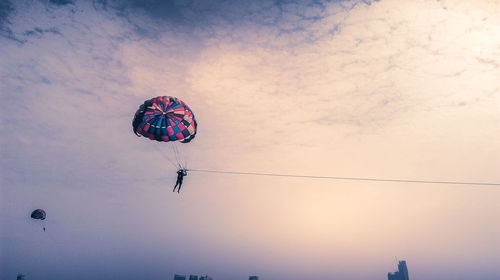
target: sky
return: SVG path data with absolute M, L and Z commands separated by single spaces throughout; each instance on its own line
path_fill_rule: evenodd
M 500 183 L 500 2 L 493 0 L 426 0 L 332 1 L 112 0 L 79 1 L 65 0 L 4 0 L 0 2 L 0 212 L 0 279 L 14 279 L 19 272 L 29 279 L 172 279 L 174 274 L 210 275 L 215 280 L 238 280 L 257 274 L 262 279 L 341 279 L 350 280 L 387 279 L 387 273 L 397 270 L 397 260 L 406 260 L 411 280 L 500 279 L 500 186 L 402 183 L 240 175 L 189 171 L 180 194 L 171 192 L 177 175 L 170 161 L 177 146 L 190 169 L 322 176 Z M 176 96 L 191 106 L 199 125 L 196 138 L 188 144 L 161 143 L 134 136 L 131 125 L 134 113 L 145 100 L 162 95 Z M 30 212 L 38 208 L 46 209 L 47 219 L 42 222 L 29 219 Z

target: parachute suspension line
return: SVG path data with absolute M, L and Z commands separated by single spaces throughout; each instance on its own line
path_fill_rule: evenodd
M 172 146 L 174 153 L 175 159 L 177 163 L 179 169 L 183 169 L 184 168 L 183 163 L 181 159 L 178 145 L 180 145 L 176 142 L 174 142 Z
M 163 155 L 170 163 L 173 167 L 177 169 L 178 167 L 177 161 L 173 159 L 167 154 L 166 153 L 165 151 L 162 151 Z
M 179 150 L 179 158 L 182 163 L 182 167 L 183 169 L 187 169 L 187 157 L 185 151 L 184 153 L 184 148 L 181 148 L 184 147 L 185 146 L 179 146 L 181 147 Z M 178 144 L 180 145 L 184 145 L 186 144 L 180 143 Z
M 182 155 L 182 157 L 184 169 L 187 169 L 188 167 L 188 165 L 187 156 L 185 152 L 184 152 L 180 155 Z
M 176 145 L 180 145 L 179 143 L 175 142 L 173 142 L 168 149 L 170 149 L 170 153 L 156 146 L 155 147 L 155 148 L 163 157 L 167 159 L 172 166 L 176 169 L 182 169 L 186 168 L 187 165 L 185 159 L 183 163 L 181 156 L 181 152 L 179 151 L 179 147 Z
M 155 145 L 154 144 L 155 149 L 165 158 L 166 158 L 173 167 L 177 169 L 178 167 L 174 161 L 167 155 L 166 155 L 164 150 L 162 150 L 158 147 Z
M 180 148 L 179 150 L 179 145 L 180 145 L 182 144 L 176 143 L 177 156 L 180 167 L 181 165 L 181 169 L 184 168 L 185 168 L 185 163 L 184 163 L 182 158 Z
M 188 169 L 188 163 L 186 153 L 184 153 L 183 156 L 184 161 L 184 165 L 185 169 Z
M 228 171 L 218 170 L 196 169 L 188 169 L 188 171 L 193 172 L 216 173 L 224 174 L 243 175 L 266 176 L 282 177 L 299 178 L 322 179 L 339 180 L 362 181 L 386 182 L 407 183 L 434 184 L 464 185 L 491 186 L 500 186 L 500 183 L 474 182 L 450 181 L 440 181 L 420 180 L 398 179 L 374 178 L 350 177 L 324 176 L 304 175 L 286 174 L 268 173 L 248 172 Z
M 184 150 L 182 145 L 186 145 L 185 144 L 177 142 L 175 144 L 177 151 L 178 162 L 181 164 L 179 164 L 182 170 L 183 169 L 187 169 L 187 159 L 186 155 L 183 150 Z

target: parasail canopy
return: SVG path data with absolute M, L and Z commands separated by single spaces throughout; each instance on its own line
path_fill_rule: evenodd
M 158 96 L 144 102 L 139 108 L 135 114 L 132 124 L 134 133 L 138 136 L 143 136 L 153 140 L 165 142 L 178 141 L 185 143 L 189 142 L 195 137 L 197 130 L 197 123 L 194 114 L 187 104 L 175 97 L 167 96 Z
M 46 212 L 43 210 L 41 209 L 38 209 L 34 210 L 31 214 L 31 218 L 36 219 L 44 220 L 46 217 Z

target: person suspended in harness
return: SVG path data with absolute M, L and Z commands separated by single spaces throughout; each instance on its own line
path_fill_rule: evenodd
M 187 170 L 185 169 L 179 169 L 177 172 L 177 180 L 173 190 L 174 193 L 178 185 L 178 189 L 177 192 L 179 193 L 180 191 L 184 176 L 187 176 Z

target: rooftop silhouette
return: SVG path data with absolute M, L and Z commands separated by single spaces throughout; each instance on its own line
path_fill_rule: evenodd
M 407 267 L 406 263 L 407 262 L 403 260 L 398 262 L 398 271 L 396 272 L 391 273 L 390 271 L 388 274 L 388 280 L 409 280 L 409 276 Z

